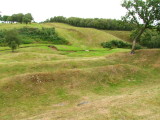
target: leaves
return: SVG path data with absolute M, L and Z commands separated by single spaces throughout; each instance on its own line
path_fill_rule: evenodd
M 7 31 L 5 34 L 5 41 L 7 44 L 12 50 L 13 51 L 19 46 L 21 42 L 17 32 L 16 30 L 9 30 L 11 31 Z
M 125 7 L 127 10 L 128 11 L 125 17 L 125 20 L 135 24 L 138 26 L 141 24 L 147 25 L 146 26 L 144 26 L 148 28 L 150 24 L 152 24 L 160 18 L 160 0 L 145 0 L 147 1 L 141 0 L 124 0 L 123 4 L 122 2 L 122 7 Z

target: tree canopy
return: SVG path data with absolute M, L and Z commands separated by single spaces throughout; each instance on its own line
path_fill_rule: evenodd
M 84 18 L 72 17 L 68 18 L 61 16 L 57 16 L 53 17 L 49 19 L 48 19 L 44 22 L 55 22 L 66 23 L 74 26 L 81 27 L 87 27 L 100 29 L 109 30 L 124 30 L 128 31 L 129 30 L 133 30 L 134 28 L 134 24 L 129 24 L 131 23 L 124 22 L 121 20 L 110 19 L 96 18 Z
M 5 15 L 0 17 L 0 20 L 6 22 L 12 23 L 16 22 L 21 23 L 27 23 L 25 24 L 31 23 L 34 19 L 31 14 L 31 13 L 24 14 L 22 13 L 17 13 L 19 14 L 14 14 L 10 16 Z
M 16 48 L 17 50 L 17 46 L 18 48 L 21 42 L 17 31 L 15 30 L 9 30 L 8 32 L 7 30 L 5 37 L 5 41 L 7 44 L 12 50 L 13 53 Z

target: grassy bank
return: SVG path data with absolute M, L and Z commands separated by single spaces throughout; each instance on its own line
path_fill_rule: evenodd
M 160 69 L 159 68 L 160 54 L 159 50 L 139 50 L 136 55 L 131 55 L 127 52 L 119 54 L 120 50 L 111 50 L 119 53 L 109 52 L 106 49 L 105 54 L 102 55 L 102 49 L 98 55 L 96 51 L 79 51 L 82 52 L 86 52 L 91 57 L 86 57 L 85 53 L 81 54 L 77 52 L 66 54 L 67 50 L 76 50 L 74 49 L 64 49 L 65 46 L 58 46 L 62 50 L 57 51 L 44 45 L 35 47 L 23 48 L 19 49 L 16 53 L 12 53 L 9 51 L 1 52 L 0 67 L 1 76 L 0 81 L 1 85 L 0 90 L 1 90 L 0 97 L 1 101 L 0 108 L 0 117 L 5 120 L 26 118 L 35 119 L 56 119 L 60 116 L 60 119 L 75 119 L 76 116 L 79 119 L 107 119 L 111 120 L 119 118 L 138 120 L 150 118 L 148 111 L 152 116 L 156 120 L 160 109 L 156 109 L 159 104 L 159 74 Z M 86 101 L 87 101 L 85 105 L 76 106 Z M 146 107 L 142 105 L 146 103 Z M 56 115 L 50 114 L 52 113 L 56 113 Z M 71 111 L 69 113 L 64 111 Z M 141 112 L 145 110 L 145 113 Z

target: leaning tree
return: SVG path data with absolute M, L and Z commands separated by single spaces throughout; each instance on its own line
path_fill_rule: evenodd
M 124 21 L 130 22 L 134 24 L 136 27 L 138 32 L 136 36 L 134 37 L 132 47 L 131 54 L 135 53 L 135 46 L 137 41 L 141 36 L 146 29 L 151 27 L 152 26 L 158 26 L 158 22 L 160 21 L 160 0 L 124 0 L 122 4 L 122 7 L 126 8 L 127 10 L 126 16 L 122 17 Z

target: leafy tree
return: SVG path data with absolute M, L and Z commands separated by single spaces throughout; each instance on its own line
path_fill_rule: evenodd
M 135 25 L 125 22 L 121 21 L 123 20 L 108 19 L 94 18 L 95 19 L 91 18 L 82 18 L 74 17 L 66 18 L 62 16 L 57 16 L 46 20 L 45 22 L 57 22 L 66 23 L 74 26 L 83 27 L 87 27 L 100 29 L 109 30 L 133 30 L 134 26 Z
M 147 29 L 144 33 L 140 39 L 140 44 L 149 48 L 160 48 L 160 34 L 158 33 L 159 32 L 154 29 Z
M 33 18 L 31 14 L 29 13 L 28 13 L 24 15 L 23 18 L 23 22 L 27 24 L 32 22 Z
M 8 16 L 7 21 L 11 23 L 13 22 L 13 17 L 12 16 Z
M 23 19 L 24 14 L 20 13 L 16 15 L 17 17 L 17 22 L 21 23 L 22 25 Z
M 7 22 L 7 20 L 9 16 L 5 15 L 2 17 L 2 21 Z
M 26 24 L 27 24 L 32 21 L 27 17 L 25 15 L 23 18 L 23 22 Z
M 2 21 L 2 16 L 0 14 L 0 21 Z
M 6 22 L 10 22 L 15 23 L 13 22 L 18 22 L 22 24 L 23 22 L 23 20 L 24 14 L 20 13 L 16 14 L 14 14 L 10 16 L 4 15 L 2 18 L 0 15 L 0 20 Z M 26 15 L 24 19 L 25 23 L 27 22 L 27 24 L 33 20 L 33 18 L 31 14 L 29 13 L 27 14 Z M 27 19 L 27 20 L 26 21 L 26 19 Z
M 11 16 L 13 24 L 15 22 L 17 22 L 17 14 L 14 14 Z
M 123 18 L 124 21 L 129 21 L 131 23 L 135 24 L 137 28 L 138 32 L 138 33 L 134 39 L 133 42 L 132 47 L 131 54 L 135 53 L 135 46 L 137 41 L 141 36 L 147 28 L 151 28 L 152 25 L 158 23 L 158 22 L 160 19 L 159 15 L 160 13 L 160 0 L 124 0 L 122 4 L 122 7 L 125 7 L 127 10 L 127 14 Z
M 5 36 L 5 41 L 8 46 L 12 49 L 12 52 L 14 52 L 14 50 L 18 48 L 20 44 L 21 40 L 20 42 L 20 39 L 18 35 L 18 32 L 15 30 L 8 30 L 10 31 L 6 31 Z

